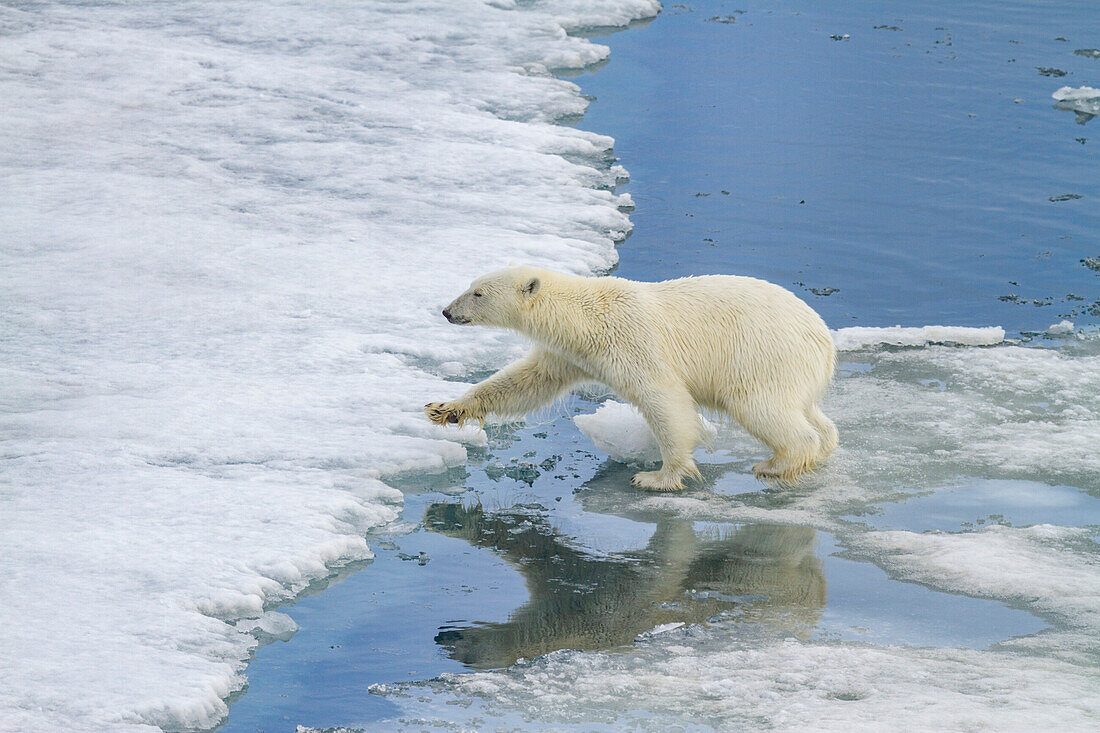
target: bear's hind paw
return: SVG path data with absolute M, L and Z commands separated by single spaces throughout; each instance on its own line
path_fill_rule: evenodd
M 634 486 L 651 491 L 659 491 L 664 492 L 679 491 L 683 489 L 683 474 L 659 470 L 655 471 L 639 472 L 632 477 L 631 482 Z
M 796 484 L 801 477 L 815 466 L 809 460 L 803 461 L 783 460 L 774 456 L 769 459 L 755 464 L 752 469 L 754 476 L 759 480 L 766 482 L 775 482 L 781 484 Z

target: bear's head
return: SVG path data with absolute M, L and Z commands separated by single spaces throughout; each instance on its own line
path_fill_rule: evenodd
M 533 267 L 510 267 L 484 275 L 473 282 L 468 290 L 453 301 L 443 310 L 443 314 L 451 323 L 481 325 L 509 328 L 516 328 L 522 319 L 521 315 L 533 303 L 543 284 L 544 272 Z

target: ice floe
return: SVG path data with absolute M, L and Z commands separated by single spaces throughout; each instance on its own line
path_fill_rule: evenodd
M 1002 327 L 978 327 L 936 326 L 917 327 L 847 327 L 833 331 L 833 337 L 838 349 L 842 351 L 851 351 L 879 346 L 921 346 L 927 344 L 954 344 L 974 346 L 988 346 L 1002 343 L 1006 334 Z
M 263 612 L 344 564 L 372 557 L 363 533 L 396 517 L 401 495 L 378 480 L 396 471 L 440 471 L 465 462 L 465 443 L 485 442 L 476 428 L 457 436 L 428 425 L 419 413 L 424 402 L 458 394 L 464 386 L 444 378 L 498 364 L 520 347 L 510 336 L 452 328 L 437 312 L 477 274 L 515 259 L 585 273 L 610 267 L 631 224 L 621 210 L 631 203 L 609 191 L 625 172 L 609 163 L 612 139 L 552 123 L 586 108 L 578 88 L 547 70 L 590 65 L 607 57 L 606 47 L 566 34 L 564 27 L 622 24 L 658 10 L 651 0 L 484 2 L 477 0 L 354 1 L 331 3 L 285 2 L 141 4 L 45 4 L 0 9 L 5 38 L 0 51 L 0 177 L 0 384 L 0 517 L 0 657 L 0 729 L 82 731 L 210 728 L 222 718 L 258 636 L 290 633 Z

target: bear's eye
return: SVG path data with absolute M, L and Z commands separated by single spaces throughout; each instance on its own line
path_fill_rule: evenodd
M 482 293 L 479 291 L 475 291 L 473 294 L 474 297 L 478 298 L 482 297 Z

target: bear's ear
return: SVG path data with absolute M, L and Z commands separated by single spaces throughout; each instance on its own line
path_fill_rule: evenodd
M 527 296 L 532 296 L 538 291 L 541 286 L 541 279 L 538 277 L 532 277 L 526 282 L 522 288 L 522 293 Z

